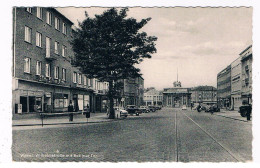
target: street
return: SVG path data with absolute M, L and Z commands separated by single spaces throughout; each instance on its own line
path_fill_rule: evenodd
M 190 109 L 184 110 L 173 108 L 165 108 L 155 112 L 146 113 L 139 116 L 130 116 L 122 120 L 116 120 L 112 122 L 107 122 L 95 124 L 88 124 L 66 125 L 56 127 L 19 130 L 13 130 L 13 161 L 92 161 L 97 162 L 101 161 L 114 162 L 132 161 L 143 162 L 148 162 L 155 161 L 164 162 L 168 161 L 173 162 L 191 162 L 195 161 L 210 162 L 243 162 L 252 160 L 252 123 L 222 117 L 212 114 L 203 112 L 191 111 Z

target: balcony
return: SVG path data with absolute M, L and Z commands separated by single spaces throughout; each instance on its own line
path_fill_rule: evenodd
M 49 54 L 51 55 L 47 55 L 46 54 L 45 59 L 49 61 L 56 60 L 57 58 L 53 55 Z

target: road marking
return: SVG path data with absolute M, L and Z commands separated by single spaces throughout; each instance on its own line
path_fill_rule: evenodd
M 197 123 L 191 118 L 188 116 L 183 112 L 184 115 L 189 119 L 196 125 L 204 132 L 210 137 L 217 143 L 232 156 L 236 161 L 241 162 L 245 162 L 245 160 L 241 157 L 242 156 L 236 155 L 233 153 L 226 147 L 221 143 L 216 140 L 211 134 L 204 129 Z

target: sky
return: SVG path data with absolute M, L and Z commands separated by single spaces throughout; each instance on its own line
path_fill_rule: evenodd
M 233 61 L 239 57 L 239 53 L 241 52 L 252 43 L 252 8 L 241 7 L 239 8 L 203 8 L 199 7 L 193 8 L 178 7 L 158 8 L 147 8 L 136 7 L 128 9 L 128 17 L 133 17 L 140 21 L 143 18 L 153 18 L 140 30 L 147 32 L 148 35 L 158 37 L 156 43 L 157 53 L 153 54 L 151 59 L 145 59 L 138 67 L 143 75 L 145 88 L 150 87 L 154 87 L 159 90 L 169 87 L 173 87 L 173 82 L 177 80 L 177 70 L 178 72 L 178 80 L 182 82 L 182 87 L 192 87 L 202 85 L 216 86 L 217 82 L 217 73 L 226 67 Z M 72 21 L 76 27 L 85 17 L 85 10 L 91 18 L 96 14 L 102 14 L 107 8 L 90 7 L 88 8 L 57 8 L 61 13 Z

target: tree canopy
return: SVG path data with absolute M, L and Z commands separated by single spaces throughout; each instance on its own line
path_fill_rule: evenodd
M 83 22 L 79 23 L 79 28 L 76 29 L 73 34 L 74 38 L 72 42 L 73 50 L 75 54 L 75 65 L 80 67 L 82 72 L 86 74 L 90 78 L 96 78 L 102 81 L 108 81 L 112 80 L 125 79 L 129 77 L 135 77 L 140 73 L 140 69 L 134 67 L 135 64 L 139 64 L 145 58 L 151 58 L 151 54 L 156 53 L 155 42 L 157 38 L 153 36 L 149 36 L 144 32 L 139 32 L 139 30 L 151 20 L 151 18 L 143 19 L 139 22 L 133 18 L 127 18 L 127 7 L 118 12 L 116 8 L 112 8 L 99 15 L 95 15 L 95 18 L 90 18 L 86 12 L 86 18 Z
M 141 21 L 137 21 L 136 19 L 127 17 L 128 8 L 124 8 L 119 11 L 115 8 L 112 8 L 105 11 L 103 14 L 97 15 L 93 18 L 90 18 L 86 11 L 85 13 L 86 19 L 79 23 L 79 28 L 73 31 L 72 47 L 74 52 L 75 57 L 73 61 L 75 65 L 79 67 L 82 73 L 86 74 L 88 78 L 96 78 L 100 81 L 109 82 L 109 89 L 108 96 L 110 100 L 110 110 L 113 110 L 113 98 L 118 96 L 116 91 L 119 87 L 116 83 L 123 79 L 140 77 L 140 69 L 133 66 L 142 62 L 144 58 L 152 58 L 151 54 L 156 53 L 155 42 L 158 38 L 154 36 L 148 36 L 146 32 L 139 32 L 152 18 L 141 19 Z M 114 115 L 112 111 L 112 119 Z

